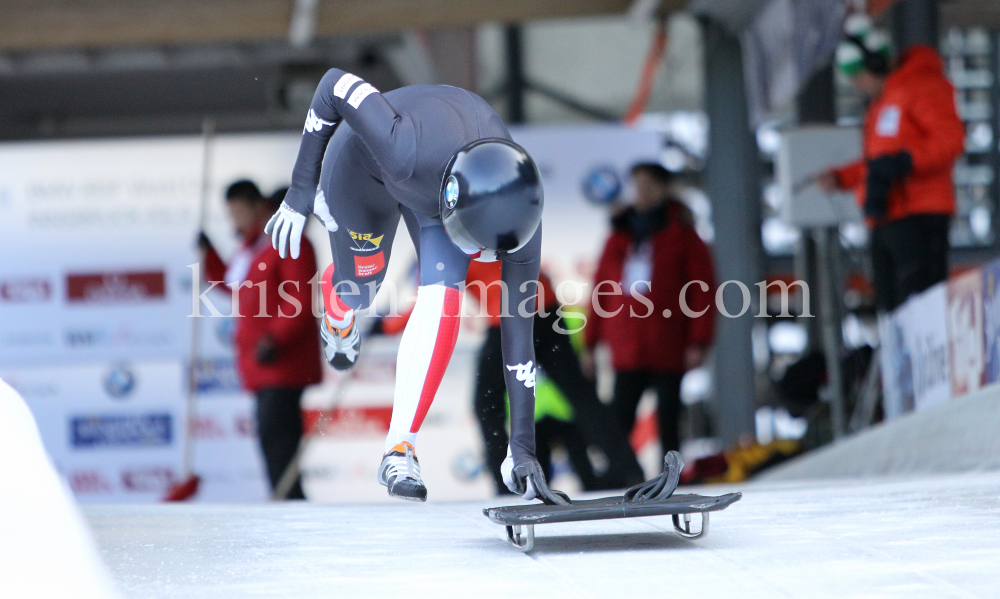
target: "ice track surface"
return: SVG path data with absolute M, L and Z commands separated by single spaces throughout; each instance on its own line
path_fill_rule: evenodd
M 503 529 L 484 518 L 482 508 L 499 502 L 354 505 L 305 504 L 244 506 L 176 505 L 146 506 L 93 506 L 84 508 L 103 556 L 124 598 L 349 597 L 405 598 L 454 596 L 497 597 L 617 597 L 624 596 L 760 598 L 791 597 L 903 597 L 997 597 L 1000 589 L 1000 472 L 877 482 L 813 482 L 681 489 L 710 495 L 736 489 L 744 491 L 744 499 L 712 517 L 710 532 L 703 540 L 685 540 L 672 533 L 670 517 L 537 525 L 535 550 L 525 555 L 506 543 Z

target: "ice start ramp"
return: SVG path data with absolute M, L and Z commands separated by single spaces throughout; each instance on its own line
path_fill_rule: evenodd
M 1000 471 L 1000 385 L 994 385 L 954 400 L 879 425 L 826 447 L 811 452 L 762 473 L 756 480 L 771 481 L 786 481 L 810 479 L 894 477 L 982 471 Z
M 1000 580 L 1000 473 L 926 478 L 884 483 L 795 483 L 742 485 L 738 488 L 704 487 L 678 490 L 712 495 L 739 490 L 744 498 L 713 517 L 711 535 L 692 541 L 673 534 L 670 516 L 551 524 L 539 528 L 532 553 L 521 553 L 507 544 L 503 530 L 483 517 L 482 510 L 504 501 L 450 503 L 347 505 L 298 504 L 247 506 L 179 505 L 139 506 L 89 506 L 84 509 L 107 565 L 125 598 L 314 598 L 521 597 L 619 597 L 822 598 L 869 597 L 890 598 L 995 597 Z

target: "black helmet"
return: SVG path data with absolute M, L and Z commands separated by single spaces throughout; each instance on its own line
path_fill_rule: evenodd
M 453 156 L 445 170 L 440 191 L 440 207 L 442 220 L 451 240 L 469 255 L 482 251 L 494 252 L 498 256 L 518 250 L 530 240 L 541 222 L 543 195 L 539 173 L 532 159 L 522 147 L 510 141 L 497 138 L 489 138 L 472 142 L 461 149 Z

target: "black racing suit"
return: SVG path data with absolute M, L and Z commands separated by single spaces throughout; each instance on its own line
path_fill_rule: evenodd
M 383 280 L 399 218 L 403 217 L 418 254 L 421 285 L 439 284 L 456 288 L 463 286 L 471 257 L 452 244 L 440 220 L 439 195 L 445 168 L 453 155 L 470 142 L 487 138 L 511 139 L 503 122 L 485 100 L 467 91 L 449 86 L 423 85 L 409 86 L 382 94 L 355 76 L 333 68 L 323 78 L 314 95 L 285 203 L 301 214 L 310 214 L 318 184 L 340 229 L 329 234 L 334 261 L 333 283 L 342 301 L 356 310 L 369 306 Z M 510 315 L 501 319 L 506 382 L 510 397 L 512 434 L 510 444 L 516 465 L 535 459 L 534 422 L 534 388 L 524 380 L 524 370 L 513 366 L 535 364 L 532 336 L 533 314 L 521 314 L 517 307 L 536 292 L 540 261 L 541 226 L 521 250 L 502 256 L 502 279 L 508 290 Z

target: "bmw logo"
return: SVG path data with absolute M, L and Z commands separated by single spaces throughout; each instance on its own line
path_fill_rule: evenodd
M 454 209 L 457 203 L 459 195 L 459 185 L 457 180 L 454 175 L 450 175 L 447 181 L 445 189 L 445 199 L 448 209 Z
M 599 205 L 609 205 L 617 199 L 621 191 L 622 183 L 617 171 L 612 165 L 600 165 L 589 170 L 583 180 L 581 186 L 583 194 L 591 203 Z
M 125 365 L 119 365 L 112 369 L 107 375 L 104 380 L 104 386 L 105 390 L 111 397 L 119 399 L 124 398 L 134 390 L 136 382 L 133 372 Z

